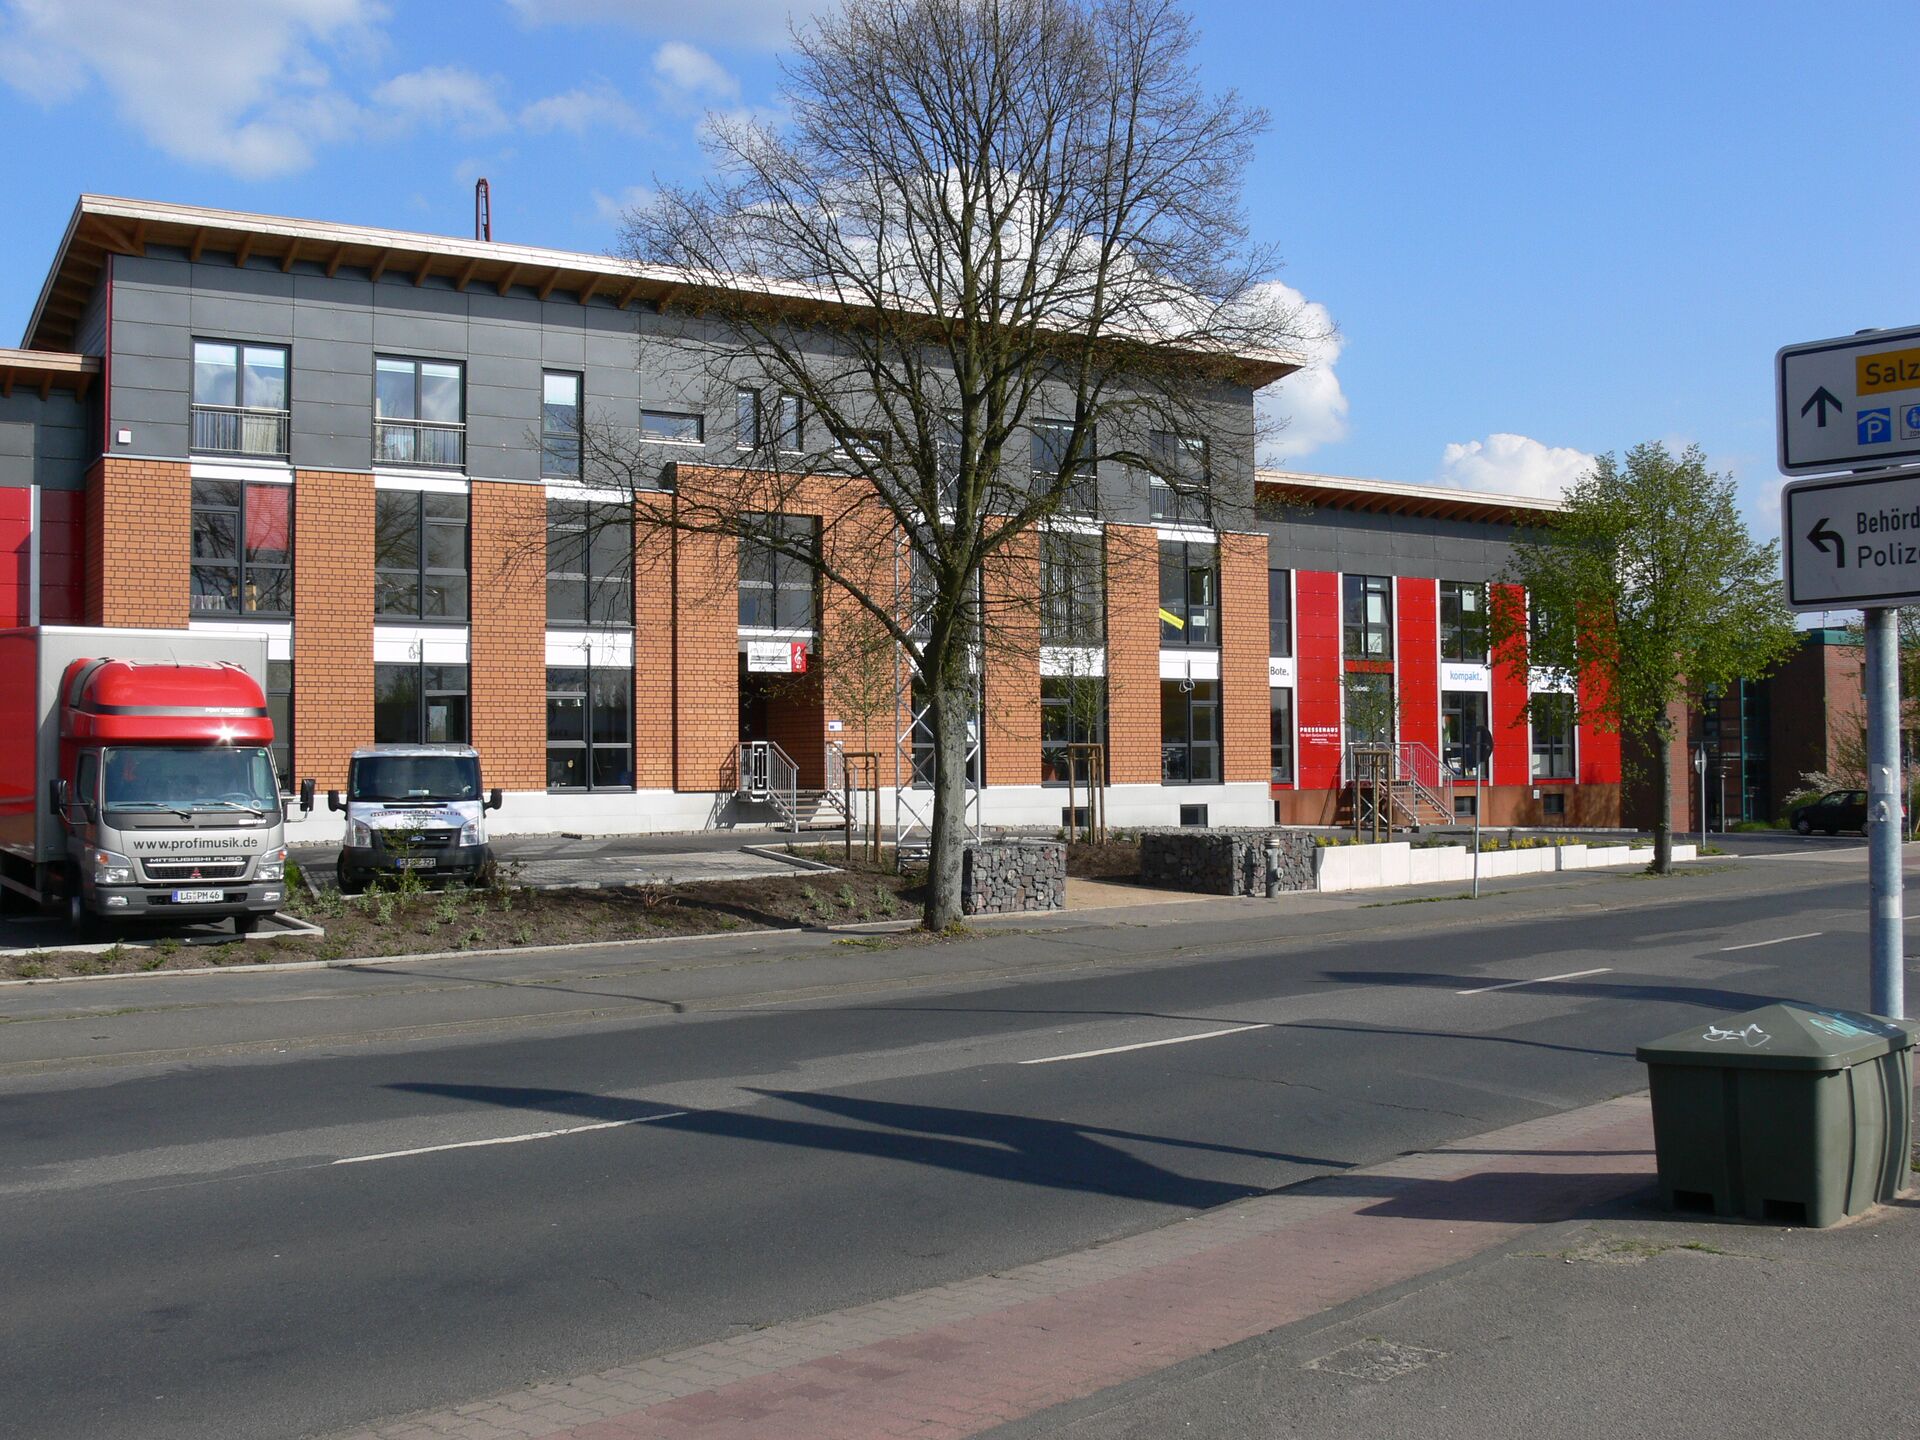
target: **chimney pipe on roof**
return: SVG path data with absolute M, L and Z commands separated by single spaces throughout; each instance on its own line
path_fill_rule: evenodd
M 484 176 L 477 180 L 475 191 L 475 240 L 491 241 L 490 189 L 489 182 Z

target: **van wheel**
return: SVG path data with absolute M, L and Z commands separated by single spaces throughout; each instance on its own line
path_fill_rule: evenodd
M 364 883 L 356 877 L 351 877 L 344 868 L 338 868 L 336 872 L 336 882 L 338 890 L 345 895 L 359 894 L 364 887 Z
M 75 936 L 84 940 L 96 939 L 101 929 L 100 918 L 86 907 L 82 894 L 77 889 L 68 896 L 68 924 Z

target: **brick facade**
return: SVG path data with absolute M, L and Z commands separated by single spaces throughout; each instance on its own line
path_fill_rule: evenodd
M 122 459 L 108 455 L 94 464 L 87 476 L 85 539 L 85 620 L 92 626 L 183 628 L 190 617 L 191 493 L 190 468 L 185 462 Z
M 1263 534 L 1221 534 L 1220 539 L 1220 591 L 1222 774 L 1225 782 L 1267 782 L 1271 773 L 1271 729 L 1268 675 L 1268 537 Z
M 1041 720 L 1039 698 L 1040 619 L 1037 598 L 1041 593 L 1038 535 L 1030 532 L 1012 540 L 987 562 L 982 588 L 987 635 L 983 697 L 986 780 L 989 785 L 1030 785 L 1040 783 Z
M 487 784 L 505 789 L 544 789 L 546 784 L 545 744 L 546 508 L 544 487 L 475 480 L 470 491 L 471 612 L 469 689 L 471 712 L 471 743 L 484 755 Z
M 1158 534 L 1153 528 L 1115 525 L 1106 531 L 1107 608 L 1108 761 L 1111 784 L 1158 784 L 1161 778 L 1161 724 L 1159 670 Z
M 373 741 L 373 581 L 374 485 L 371 475 L 301 470 L 294 484 L 294 573 L 296 620 L 293 630 L 295 775 L 315 778 L 322 790 L 344 786 L 350 752 Z

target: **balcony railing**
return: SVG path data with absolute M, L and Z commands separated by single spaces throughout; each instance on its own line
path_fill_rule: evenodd
M 464 466 L 464 424 L 394 419 L 376 419 L 374 435 L 374 462 L 381 464 L 458 469 Z
M 198 452 L 224 454 L 283 457 L 289 454 L 289 416 L 288 411 L 196 404 L 191 407 L 191 450 Z
M 1152 518 L 1180 524 L 1210 525 L 1212 517 L 1211 495 L 1203 490 L 1177 489 L 1156 477 L 1149 481 L 1150 510 Z

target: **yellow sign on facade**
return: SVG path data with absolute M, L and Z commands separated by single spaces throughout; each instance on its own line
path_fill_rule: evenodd
M 1901 350 L 1855 356 L 1857 394 L 1866 395 L 1920 388 L 1920 347 Z

